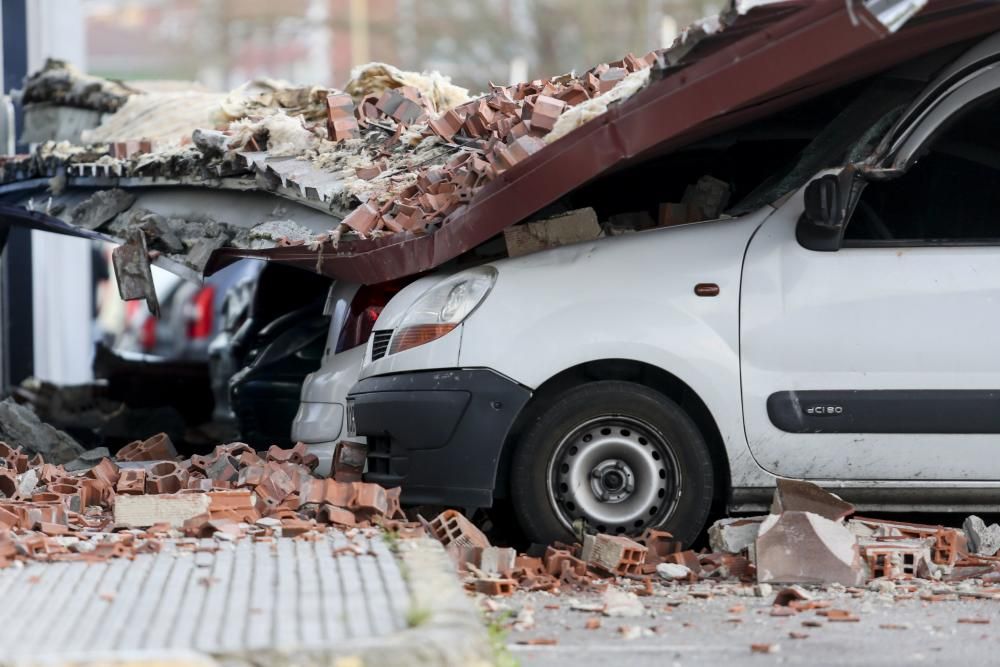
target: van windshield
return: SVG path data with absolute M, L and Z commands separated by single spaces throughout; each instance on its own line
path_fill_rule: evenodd
M 879 77 L 863 88 L 856 98 L 851 102 L 822 129 L 785 168 L 774 173 L 733 207 L 729 213 L 736 215 L 748 213 L 774 201 L 787 193 L 800 187 L 821 170 L 860 161 L 869 156 L 881 139 L 924 88 L 925 82 L 911 79 Z

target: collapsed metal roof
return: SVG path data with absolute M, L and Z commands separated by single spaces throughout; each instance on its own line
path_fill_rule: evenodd
M 60 159 L 52 149 L 29 162 L 7 161 L 4 180 L 16 180 L 32 197 L 0 208 L 3 221 L 43 227 L 64 233 L 79 233 L 79 226 L 57 216 L 37 191 L 63 166 L 65 182 L 57 184 L 67 193 L 71 186 L 136 188 L 140 210 L 156 212 L 157 189 L 168 186 L 188 191 L 260 190 L 288 201 L 280 217 L 301 224 L 314 237 L 267 249 L 237 229 L 202 249 L 197 263 L 178 258 L 190 268 L 211 273 L 240 258 L 268 259 L 355 282 L 376 283 L 431 269 L 473 248 L 596 177 L 785 108 L 836 87 L 886 69 L 929 51 L 1000 29 L 1000 4 L 969 0 L 796 0 L 771 3 L 738 2 L 719 18 L 691 27 L 671 48 L 645 60 L 635 59 L 628 68 L 638 83 L 625 90 L 619 76 L 609 87 L 593 81 L 586 98 L 566 105 L 546 121 L 546 131 L 517 135 L 504 125 L 505 139 L 497 142 L 498 130 L 454 136 L 446 125 L 448 105 L 437 100 L 441 91 L 395 96 L 424 106 L 430 129 L 405 138 L 403 127 L 380 126 L 378 114 L 363 105 L 376 102 L 362 90 L 357 119 L 368 128 L 346 142 L 362 160 L 350 160 L 342 150 L 324 166 L 315 159 L 315 148 L 253 150 L 254 131 L 247 131 L 238 149 L 209 131 L 196 134 L 194 144 L 176 147 L 165 159 L 142 158 L 125 173 L 120 162 L 98 157 L 90 161 Z M 463 195 L 424 200 L 422 227 L 410 229 L 401 223 L 402 201 L 413 201 L 416 168 L 428 175 L 427 164 L 451 178 L 477 172 Z M 524 117 L 524 96 L 535 106 L 539 94 L 564 96 L 585 77 L 567 78 L 510 89 L 494 88 L 489 99 L 498 110 L 518 93 L 516 117 Z M 331 91 L 308 89 L 295 95 L 272 93 L 271 106 L 305 109 L 303 128 L 316 116 L 315 103 Z M 323 234 L 363 198 L 376 203 L 354 214 L 353 233 Z M 344 170 L 372 170 L 382 178 L 355 179 L 345 187 Z M 503 156 L 522 135 L 538 139 L 512 158 Z M 602 94 L 609 97 L 591 113 L 569 113 Z M 332 124 L 339 117 L 330 108 L 329 138 L 354 128 Z M 247 213 L 239 222 L 275 222 L 275 216 Z M 434 179 L 429 179 L 418 196 L 434 195 Z M 173 213 L 197 217 L 198 205 Z M 206 166 L 205 155 L 215 149 L 220 155 Z M 460 108 L 483 103 L 482 97 L 450 108 Z M 295 150 L 313 151 L 305 161 Z M 471 169 L 472 158 L 488 157 Z M 557 133 L 549 120 L 563 123 Z

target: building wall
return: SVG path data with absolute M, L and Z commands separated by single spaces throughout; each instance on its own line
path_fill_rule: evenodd
M 59 383 L 81 383 L 92 378 L 91 366 L 93 353 L 91 255 L 90 241 L 34 231 L 32 235 L 32 262 L 35 377 Z M 63 58 L 85 68 L 84 15 L 80 0 L 31 0 L 28 4 L 28 71 L 39 69 L 47 57 Z

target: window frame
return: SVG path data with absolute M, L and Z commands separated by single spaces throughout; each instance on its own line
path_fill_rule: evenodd
M 981 104 L 1000 101 L 1000 63 L 992 62 L 950 89 L 929 105 L 914 123 L 902 133 L 906 136 L 889 159 L 893 167 L 881 172 L 881 177 L 865 177 L 865 170 L 859 172 L 864 182 L 854 195 L 839 245 L 840 249 L 883 248 L 956 247 L 985 247 L 1000 246 L 1000 235 L 994 239 L 846 239 L 844 235 L 857 213 L 857 206 L 868 184 L 905 178 L 917 161 L 944 132 Z

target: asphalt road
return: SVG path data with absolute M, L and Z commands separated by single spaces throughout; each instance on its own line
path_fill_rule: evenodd
M 704 590 L 704 586 L 657 587 L 653 596 L 639 598 L 646 610 L 640 617 L 608 617 L 597 611 L 573 610 L 575 604 L 600 606 L 600 594 L 517 593 L 512 597 L 485 604 L 502 606 L 488 614 L 509 628 L 517 618 L 535 617 L 532 627 L 508 629 L 507 642 L 511 655 L 525 667 L 565 665 L 611 667 L 682 665 L 802 664 L 817 665 L 994 665 L 1000 663 L 1000 587 L 996 599 L 973 599 L 944 594 L 951 600 L 929 601 L 920 598 L 948 588 L 935 584 L 912 591 L 898 590 L 887 593 L 865 592 L 856 597 L 847 592 L 815 592 L 816 599 L 830 600 L 830 608 L 848 610 L 858 622 L 832 622 L 814 610 L 796 612 L 794 616 L 771 616 L 774 593 L 762 598 L 737 595 L 738 585 L 718 585 L 710 598 L 693 597 L 689 592 Z M 771 653 L 754 653 L 750 647 L 755 643 L 778 647 Z M 546 646 L 522 643 L 540 639 L 557 641 Z M 599 629 L 585 627 L 589 619 L 600 619 Z M 533 608 L 533 613 L 520 611 L 526 607 Z

